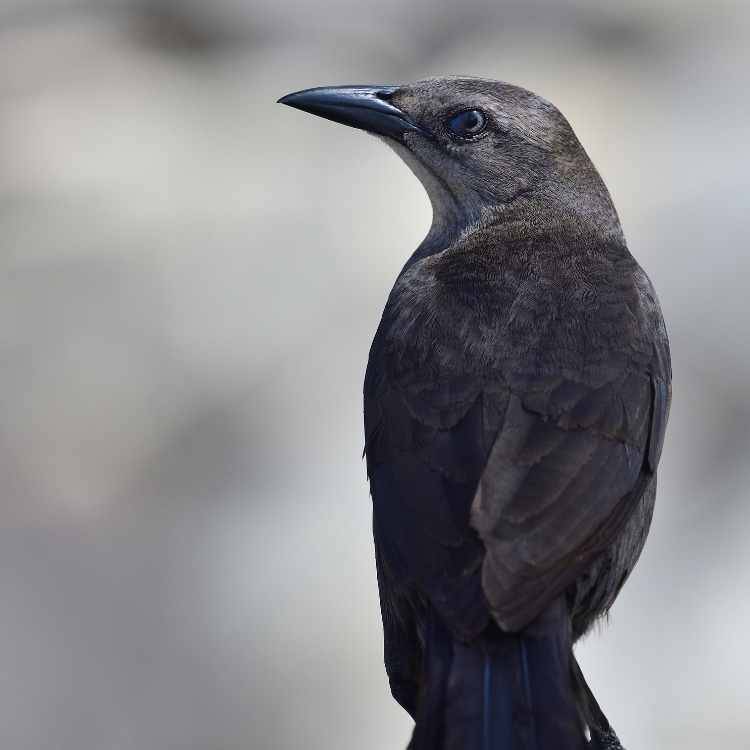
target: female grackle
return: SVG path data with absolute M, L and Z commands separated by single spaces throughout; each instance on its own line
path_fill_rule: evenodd
M 416 719 L 410 750 L 611 750 L 621 746 L 584 680 L 571 645 L 609 609 L 643 549 L 654 507 L 656 475 L 671 399 L 671 366 L 666 330 L 653 286 L 628 250 L 609 192 L 565 118 L 548 101 L 519 87 L 486 79 L 440 78 L 402 86 L 353 86 L 305 90 L 280 99 L 284 104 L 374 133 L 391 145 L 421 180 L 433 204 L 433 223 L 425 239 L 404 266 L 390 294 L 371 349 L 364 386 L 366 455 L 373 504 L 375 547 L 385 642 L 385 661 L 394 698 Z

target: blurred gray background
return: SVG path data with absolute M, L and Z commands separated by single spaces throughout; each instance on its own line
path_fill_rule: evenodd
M 675 374 L 673 411 L 663 459 L 655 523 L 642 560 L 604 626 L 577 649 L 594 689 L 629 750 L 750 748 L 750 550 L 747 545 L 750 435 L 747 236 L 750 97 L 750 4 L 686 0 L 378 1 L 179 0 L 0 0 L 0 602 L 0 746 L 9 750 L 396 750 L 406 745 L 411 721 L 387 694 L 362 448 L 361 386 L 369 343 L 394 277 L 429 225 L 429 205 L 416 179 L 382 143 L 361 133 L 277 106 L 274 100 L 290 91 L 321 84 L 394 83 L 439 74 L 478 74 L 519 83 L 551 99 L 565 112 L 612 190 L 632 250 L 656 283 L 671 333 Z

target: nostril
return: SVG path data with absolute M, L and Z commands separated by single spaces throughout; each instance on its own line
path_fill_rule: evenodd
M 390 101 L 395 93 L 399 88 L 396 86 L 389 87 L 384 87 L 377 90 L 375 94 L 376 97 L 384 101 Z

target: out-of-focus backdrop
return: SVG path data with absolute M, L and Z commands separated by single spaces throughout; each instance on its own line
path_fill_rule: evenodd
M 415 178 L 390 150 L 370 136 L 278 106 L 274 100 L 289 91 L 322 84 L 393 83 L 442 74 L 478 74 L 519 83 L 551 99 L 565 112 L 612 190 L 632 250 L 656 283 L 671 333 L 675 374 L 673 411 L 662 466 L 655 522 L 644 555 L 603 628 L 578 647 L 586 674 L 628 749 L 652 750 L 750 747 L 750 566 L 748 489 L 750 485 L 748 170 L 750 163 L 750 4 L 672 0 L 603 3 L 599 0 L 436 1 L 256 0 L 0 0 L 0 746 L 11 750 L 395 750 L 406 745 L 411 721 L 389 696 L 385 678 L 362 447 L 361 386 L 369 343 L 394 277 L 429 225 L 429 204 Z

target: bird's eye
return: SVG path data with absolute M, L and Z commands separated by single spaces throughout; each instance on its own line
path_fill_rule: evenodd
M 482 132 L 486 128 L 487 118 L 484 113 L 479 110 L 473 109 L 463 111 L 450 117 L 447 123 L 448 128 L 452 134 L 462 138 L 473 138 Z

